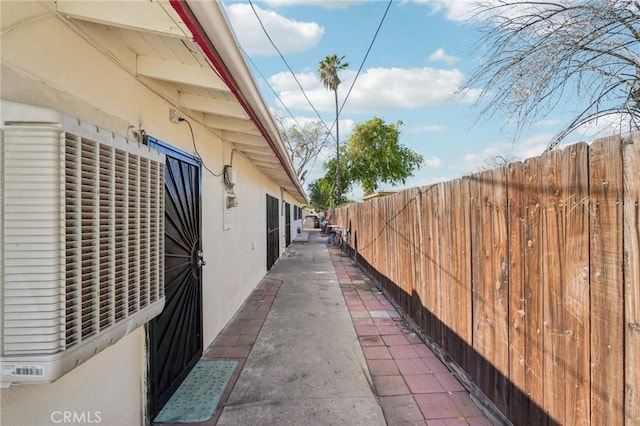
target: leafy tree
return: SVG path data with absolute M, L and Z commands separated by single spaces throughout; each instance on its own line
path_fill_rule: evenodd
M 463 89 L 470 89 L 479 85 L 483 87 L 482 98 L 491 98 L 480 115 L 489 117 L 499 110 L 509 111 L 521 130 L 526 123 L 530 124 L 544 117 L 573 91 L 576 95 L 576 116 L 549 144 L 549 150 L 575 129 L 606 115 L 617 115 L 628 118 L 631 126 L 637 128 L 640 121 L 640 4 L 637 0 L 587 0 L 557 1 L 493 0 L 483 2 L 475 11 L 476 16 L 481 16 L 486 24 L 478 48 L 489 46 L 489 51 L 483 54 L 483 63 L 468 79 Z
M 318 210 L 325 210 L 330 207 L 339 205 L 348 201 L 342 194 L 340 198 L 336 198 L 336 193 L 345 194 L 350 189 L 351 181 L 346 164 L 346 156 L 342 154 L 341 158 L 343 174 L 343 178 L 340 182 L 341 187 L 339 191 L 335 191 L 336 179 L 336 159 L 332 158 L 323 164 L 325 175 L 308 185 L 310 201 L 313 206 Z
M 324 211 L 330 206 L 331 202 L 331 185 L 324 177 L 316 180 L 308 185 L 309 196 L 310 202 L 313 207 L 316 211 Z
M 395 124 L 386 124 L 381 118 L 376 117 L 356 126 L 347 143 L 348 168 L 351 180 L 360 182 L 366 195 L 372 193 L 378 189 L 380 183 L 389 183 L 393 184 L 402 183 L 422 164 L 423 159 L 421 155 L 399 143 L 400 128 L 403 123 L 399 121 Z
M 328 134 L 323 123 L 319 120 L 307 123 L 300 127 L 298 125 L 286 126 L 281 116 L 276 116 L 275 118 L 284 142 L 294 165 L 297 176 L 303 183 L 309 163 L 317 157 L 319 153 L 329 145 Z
M 341 187 L 340 152 L 339 125 L 339 116 L 338 97 L 337 93 L 338 87 L 341 82 L 338 75 L 338 71 L 345 69 L 350 65 L 346 62 L 343 62 L 345 56 L 338 57 L 335 53 L 324 58 L 320 63 L 318 70 L 319 76 L 325 88 L 334 92 L 336 117 L 335 123 L 336 131 L 336 155 L 338 167 L 335 169 L 336 177 L 335 182 L 336 180 L 335 190 L 339 191 Z M 338 192 L 335 197 L 335 199 L 340 199 L 343 194 Z

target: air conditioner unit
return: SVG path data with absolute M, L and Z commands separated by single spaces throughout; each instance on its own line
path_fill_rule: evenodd
M 1 369 L 0 384 L 5 387 L 13 383 L 52 382 L 156 316 L 164 306 L 164 154 L 53 110 L 4 101 L 0 105 L 2 132 L 0 155 L 2 198 L 0 212 L 0 266 L 1 288 L 0 319 Z

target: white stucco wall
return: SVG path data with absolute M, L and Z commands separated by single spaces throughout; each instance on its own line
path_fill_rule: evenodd
M 175 124 L 169 121 L 169 111 L 173 106 L 137 80 L 133 74 L 126 71 L 53 14 L 53 2 L 9 2 L 2 0 L 2 17 L 2 99 L 57 109 L 120 134 L 143 129 L 150 135 L 185 151 L 193 153 L 193 144 L 188 126 L 184 123 Z M 266 194 L 280 198 L 280 188 L 256 169 L 245 157 L 236 152 L 233 157 L 233 166 L 239 179 L 234 190 L 240 204 L 224 218 L 222 179 L 202 170 L 202 241 L 206 265 L 203 269 L 203 343 L 205 349 L 229 321 L 266 272 Z M 2 406 L 0 423 L 10 425 L 38 425 L 57 424 L 59 410 L 86 416 L 99 414 L 102 424 L 129 425 L 143 424 L 146 400 L 145 376 L 147 368 L 144 329 L 140 328 L 52 384 L 14 386 L 0 390 Z M 195 121 L 191 120 L 198 149 L 206 165 L 218 174 L 231 160 L 232 145 L 224 142 Z M 117 40 L 109 40 L 109 34 L 105 31 L 104 42 L 117 44 Z M 285 194 L 285 199 L 294 205 L 293 199 Z M 284 216 L 280 215 L 282 229 L 284 225 Z M 224 231 L 224 221 L 231 226 Z M 135 62 L 135 54 L 128 59 Z

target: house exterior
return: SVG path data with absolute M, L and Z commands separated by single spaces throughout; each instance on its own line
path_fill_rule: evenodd
M 1 1 L 1 97 L 3 184 L 2 235 L 2 359 L 1 423 L 15 425 L 73 424 L 149 424 L 176 386 L 220 332 L 296 234 L 307 200 L 275 125 L 239 49 L 220 4 L 214 1 Z M 55 149 L 59 139 L 68 165 L 69 146 L 76 146 L 80 157 L 96 162 L 99 189 L 87 191 L 96 211 L 89 232 L 98 232 L 86 257 L 101 255 L 77 287 L 70 287 L 70 263 L 51 262 L 60 281 L 48 293 L 62 313 L 51 320 L 65 347 L 74 337 L 65 327 L 76 321 L 85 344 L 67 359 L 61 374 L 51 382 L 40 380 L 42 354 L 34 350 L 22 365 L 20 355 L 9 356 L 10 343 L 32 334 L 14 316 L 38 311 L 40 290 L 25 279 L 32 272 L 9 256 L 17 244 L 13 221 L 10 188 L 14 149 L 27 159 L 24 167 L 37 167 L 38 149 L 19 144 L 25 128 L 46 128 Z M 148 164 L 164 178 L 164 183 L 118 173 L 118 159 L 102 164 L 112 153 L 134 159 L 135 165 Z M 67 170 L 63 178 L 64 194 L 85 194 L 73 185 L 93 187 L 91 178 L 80 178 Z M 119 184 L 130 191 L 134 184 L 130 179 L 142 180 L 141 188 L 123 212 L 118 205 Z M 52 236 L 54 244 L 65 244 L 67 256 L 76 231 L 69 226 Z M 79 207 L 78 230 L 85 226 L 85 207 Z M 76 297 L 80 304 L 77 312 L 69 314 L 69 302 Z M 85 143 L 95 147 L 95 158 L 83 151 Z M 143 250 L 144 243 L 132 243 L 135 237 L 155 244 Z M 151 213 L 131 213 L 133 203 Z M 112 145 L 91 145 L 96 139 Z M 101 198 L 111 191 L 115 199 Z M 111 221 L 124 225 L 110 229 Z M 85 267 L 83 253 L 77 264 Z M 17 299 L 25 306 L 9 305 Z M 160 287 L 143 287 L 153 281 Z M 74 169 L 84 174 L 84 164 Z M 68 199 L 60 209 L 70 209 Z M 32 262 L 38 255 L 29 250 Z M 141 309 L 143 298 L 150 303 Z M 122 169 L 134 170 L 130 163 Z

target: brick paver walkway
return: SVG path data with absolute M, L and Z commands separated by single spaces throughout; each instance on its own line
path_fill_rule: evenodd
M 492 425 L 470 398 L 468 393 L 447 368 L 409 327 L 383 293 L 379 291 L 371 279 L 358 267 L 353 265 L 349 257 L 341 255 L 340 250 L 330 249 L 331 256 L 341 288 L 372 377 L 388 425 Z

